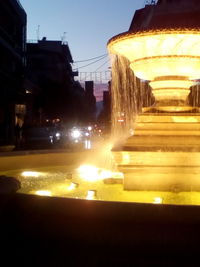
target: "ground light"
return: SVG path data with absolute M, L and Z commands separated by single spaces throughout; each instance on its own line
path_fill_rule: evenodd
M 95 190 L 88 190 L 86 199 L 91 200 L 95 199 L 97 195 L 97 191 Z
M 70 189 L 70 191 L 75 189 L 78 188 L 79 184 L 77 183 L 72 182 L 68 188 L 69 191 Z
M 39 190 L 35 192 L 36 195 L 43 196 L 52 196 L 52 195 L 51 191 L 45 190 Z
M 25 171 L 20 174 L 24 177 L 35 177 L 36 178 L 42 175 L 42 173 L 41 172 L 31 171 Z

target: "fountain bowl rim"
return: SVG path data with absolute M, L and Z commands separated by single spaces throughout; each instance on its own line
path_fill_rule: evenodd
M 110 46 L 114 44 L 120 40 L 125 40 L 131 37 L 146 36 L 150 35 L 169 34 L 199 34 L 200 36 L 200 28 L 163 28 L 159 29 L 150 29 L 138 31 L 126 31 L 121 33 L 114 36 L 110 39 L 108 40 L 107 45 L 108 48 L 112 48 Z

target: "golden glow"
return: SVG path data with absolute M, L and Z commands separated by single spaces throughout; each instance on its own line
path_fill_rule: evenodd
M 44 175 L 40 172 L 32 171 L 25 171 L 21 173 L 22 176 L 27 177 L 32 177 L 39 178 L 37 177 Z
M 96 190 L 88 190 L 86 199 L 91 200 L 92 200 L 96 198 Z
M 52 195 L 51 191 L 45 190 L 39 190 L 35 192 L 36 195 L 43 196 L 52 196 Z
M 69 191 L 71 191 L 77 188 L 78 188 L 78 184 L 73 182 L 72 182 L 68 188 Z
M 153 201 L 154 204 L 162 204 L 163 202 L 162 198 L 160 197 L 155 197 Z

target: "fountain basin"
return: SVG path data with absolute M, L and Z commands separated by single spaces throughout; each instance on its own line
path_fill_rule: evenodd
M 86 163 L 94 164 L 94 158 L 97 158 L 99 151 L 76 152 L 58 151 L 31 151 L 33 152 L 9 153 L 2 153 L 0 159 L 0 175 L 17 178 L 21 183 L 21 189 L 17 190 L 17 194 L 36 195 L 43 197 L 55 197 L 71 199 L 93 200 L 113 202 L 151 203 L 155 204 L 194 205 L 200 205 L 200 192 L 195 191 L 195 187 L 190 187 L 190 192 L 186 186 L 181 188 L 179 184 L 174 182 L 170 184 L 168 182 L 172 180 L 170 172 L 174 168 L 166 166 L 163 170 L 163 166 L 153 166 L 146 164 L 147 167 L 141 168 L 138 155 L 136 153 L 133 159 L 138 157 L 138 165 L 133 168 L 133 165 L 126 165 L 124 161 L 120 167 L 125 175 L 125 179 L 111 177 L 103 179 L 92 179 L 91 172 L 86 178 L 82 178 L 77 175 L 77 169 L 81 164 Z M 192 167 L 185 167 L 186 172 L 185 176 L 192 176 L 188 170 Z M 100 167 L 105 167 L 105 161 L 102 161 Z M 25 177 L 21 175 L 24 171 L 28 172 Z M 146 153 L 143 157 L 141 152 L 141 160 L 145 159 Z M 112 152 L 119 156 L 121 152 Z M 110 155 L 106 157 L 106 161 L 110 160 Z M 164 176 L 165 182 L 160 181 Z M 157 176 L 153 177 L 157 169 Z M 188 179 L 188 185 L 190 185 L 190 180 Z M 159 188 L 157 184 L 163 185 Z M 146 160 L 150 159 L 147 155 Z M 165 161 L 164 156 L 161 160 Z M 159 171 L 162 169 L 161 176 Z M 154 183 L 149 177 L 153 178 Z M 130 155 L 132 153 L 126 152 Z M 149 156 L 152 158 L 152 154 Z M 156 159 L 156 153 L 154 158 Z

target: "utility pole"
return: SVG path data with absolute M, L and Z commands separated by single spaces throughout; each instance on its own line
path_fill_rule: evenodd
M 40 25 L 38 25 L 36 33 L 37 33 L 37 41 L 39 41 L 40 37 Z
M 61 37 L 62 44 L 64 44 L 66 39 L 66 33 L 65 31 Z

